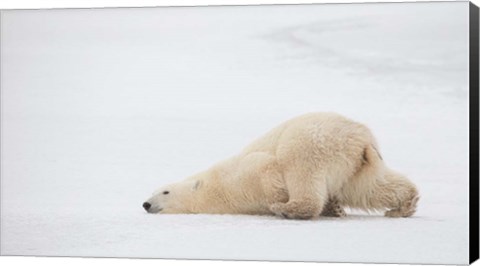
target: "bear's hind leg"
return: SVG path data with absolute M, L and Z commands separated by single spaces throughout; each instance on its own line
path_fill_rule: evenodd
M 416 194 L 412 195 L 407 198 L 402 202 L 399 205 L 399 206 L 390 210 L 385 212 L 385 216 L 390 217 L 409 217 L 413 215 L 416 211 L 416 206 L 419 199 L 419 196 Z
M 323 209 L 321 215 L 320 213 L 321 216 L 332 217 L 344 217 L 347 215 L 343 208 L 339 203 L 337 198 L 333 197 L 331 197 L 326 204 Z
M 417 196 L 406 202 L 405 205 L 396 209 L 393 209 L 385 212 L 385 216 L 388 217 L 409 217 L 413 215 L 416 211 L 416 205 L 419 199 L 419 197 Z
M 358 208 L 366 210 L 387 210 L 384 216 L 391 217 L 407 217 L 411 216 L 415 213 L 419 195 L 416 187 L 408 178 L 387 168 L 384 164 L 380 155 L 375 147 L 372 145 L 366 148 L 363 156 L 364 160 L 363 167 L 359 173 L 344 188 L 339 199 L 341 203 L 354 208 Z
M 385 212 L 385 216 L 390 217 L 410 217 L 415 213 L 418 200 L 419 200 L 419 195 L 415 185 L 402 175 L 389 171 L 385 177 L 385 180 L 377 182 L 377 187 L 375 192 L 374 203 L 381 203 L 380 208 L 385 208 L 389 210 Z

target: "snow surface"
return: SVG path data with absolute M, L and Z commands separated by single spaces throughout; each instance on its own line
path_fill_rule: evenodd
M 467 264 L 468 254 L 468 2 L 429 3 L 167 8 L 2 11 L 1 35 L 1 255 L 19 255 L 227 259 L 362 262 Z M 149 215 L 140 206 L 158 186 L 182 179 L 240 151 L 243 146 L 286 119 L 311 111 L 335 111 L 367 124 L 378 138 L 384 159 L 392 168 L 405 173 L 418 185 L 422 196 L 417 214 L 412 218 L 393 219 L 374 214 L 353 212 L 346 218 L 322 218 L 310 221 L 293 221 L 267 216 L 197 215 Z

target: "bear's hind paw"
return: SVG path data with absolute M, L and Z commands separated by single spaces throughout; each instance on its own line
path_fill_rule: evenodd
M 418 195 L 405 203 L 402 207 L 395 209 L 390 210 L 386 212 L 385 211 L 385 216 L 388 217 L 409 217 L 413 215 L 416 211 L 417 201 L 418 203 L 419 197 Z
M 336 198 L 330 198 L 326 205 L 324 207 L 322 211 L 321 216 L 332 217 L 344 217 L 347 215 L 342 206 L 341 206 Z

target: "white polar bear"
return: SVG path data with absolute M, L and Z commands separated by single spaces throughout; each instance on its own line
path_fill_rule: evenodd
M 387 168 L 379 153 L 377 144 L 369 129 L 363 125 L 333 113 L 313 113 L 297 117 L 283 123 L 249 145 L 240 154 L 219 163 L 206 170 L 177 183 L 167 185 L 159 190 L 142 205 L 150 213 L 187 213 L 276 215 L 293 219 L 309 219 L 320 215 L 331 216 L 344 216 L 343 207 L 357 208 L 365 210 L 386 210 L 385 215 L 391 217 L 407 217 L 414 214 L 419 197 L 415 185 L 402 175 Z

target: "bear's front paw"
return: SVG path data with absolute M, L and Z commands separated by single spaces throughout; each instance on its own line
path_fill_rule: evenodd
M 283 203 L 275 203 L 270 206 L 270 210 L 276 215 L 285 218 L 289 218 L 287 213 L 285 211 L 286 207 L 284 206 L 287 204 Z
M 320 211 L 320 206 L 317 204 L 313 204 L 307 201 L 302 202 L 298 201 L 292 201 L 285 203 L 276 203 L 271 205 L 270 210 L 276 215 L 288 219 L 310 219 L 314 217 L 319 215 Z

